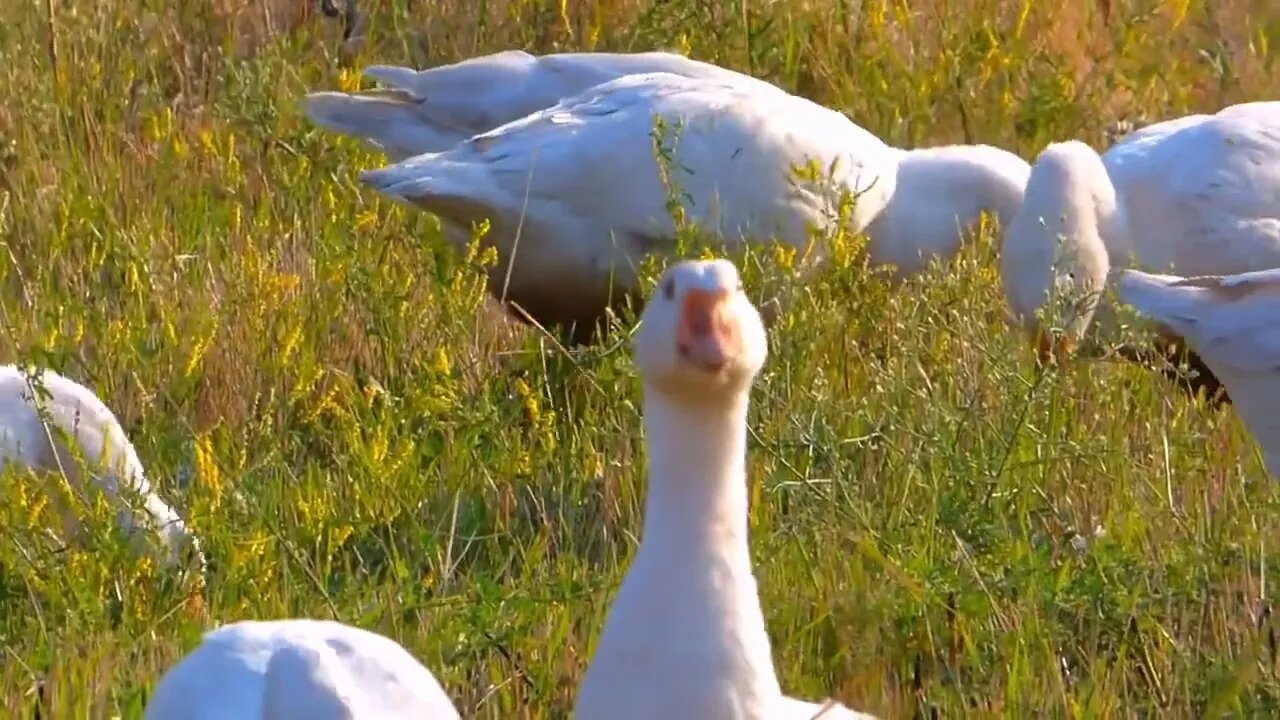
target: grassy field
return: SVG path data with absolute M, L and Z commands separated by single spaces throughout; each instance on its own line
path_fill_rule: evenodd
M 516 46 L 534 51 L 674 49 L 752 73 L 841 110 L 888 141 L 907 146 L 969 140 L 1002 145 L 1031 158 L 1048 140 L 1078 137 L 1100 147 L 1109 122 L 1149 121 L 1280 94 L 1280 12 L 1271 1 L 1177 2 L 602 0 L 392 0 L 373 7 L 362 40 L 343 42 L 340 24 L 305 6 L 273 0 L 271 21 L 233 1 L 49 0 L 13 4 L 0 28 L 0 363 L 28 359 L 86 381 L 120 414 L 156 484 L 203 537 L 215 568 L 203 597 L 130 556 L 102 507 L 86 512 L 90 541 L 67 549 L 51 533 L 50 486 L 13 472 L 0 483 L 0 694 L 8 717 L 31 717 L 43 679 L 46 718 L 138 718 L 152 683 L 214 624 L 247 617 L 330 616 L 396 637 L 435 671 L 468 718 L 565 718 L 609 599 L 635 546 L 644 489 L 638 385 L 622 331 L 572 357 L 538 334 L 508 324 L 484 299 L 481 256 L 464 257 L 439 243 L 432 218 L 402 210 L 357 187 L 354 175 L 382 158 L 310 127 L 297 106 L 306 89 L 354 88 L 366 63 L 429 65 Z M 891 292 L 845 244 L 771 331 L 771 356 L 754 397 L 751 457 L 753 552 L 781 679 L 794 695 L 838 698 L 884 717 L 1242 717 L 1280 713 L 1280 685 L 1270 607 L 1280 527 L 1280 497 L 1238 419 L 1178 394 L 1154 372 L 1107 362 L 1078 362 L 1038 375 L 1023 340 L 1004 326 L 993 239 L 984 234 L 962 258 Z M 750 266 L 749 287 L 776 265 Z

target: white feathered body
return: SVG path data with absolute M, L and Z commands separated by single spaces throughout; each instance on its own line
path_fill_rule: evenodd
M 590 327 L 619 297 L 633 293 L 634 268 L 646 255 L 670 252 L 674 230 L 669 208 L 681 204 L 686 218 L 732 245 L 773 234 L 795 247 L 805 243 L 808 228 L 829 230 L 838 203 L 830 185 L 790 181 L 788 169 L 811 161 L 860 198 L 850 228 L 869 234 L 871 263 L 895 265 L 897 279 L 917 273 L 935 258 L 950 258 L 984 210 L 1006 225 L 1020 205 L 1030 166 L 1018 156 L 995 147 L 958 145 L 904 150 L 891 147 L 844 116 L 759 79 L 670 53 L 586 53 L 534 56 L 516 50 L 423 71 L 378 65 L 366 71 L 389 89 L 358 93 L 311 93 L 307 113 L 321 127 L 362 138 L 384 150 L 396 164 L 361 176 L 374 188 L 441 217 L 444 237 L 456 247 L 469 241 L 471 222 L 489 218 L 496 226 L 489 239 L 500 251 L 500 266 L 490 274 L 490 292 L 501 300 L 513 300 L 539 323 Z M 669 133 L 683 122 L 678 150 L 668 154 L 670 174 L 660 174 L 653 135 L 655 115 L 664 119 Z
M 1280 102 L 1256 102 L 1231 106 L 1214 115 L 1194 115 L 1159 123 L 1132 132 L 1103 154 L 1103 160 L 1128 217 L 1130 233 L 1107 237 L 1113 267 L 1131 265 L 1155 272 L 1172 272 L 1182 275 L 1228 275 L 1280 266 Z
M 1053 286 L 1093 287 L 1106 280 L 1109 271 L 1132 267 L 1184 275 L 1225 275 L 1280 266 L 1280 101 L 1231 106 L 1214 115 L 1193 115 L 1157 123 L 1128 134 L 1098 158 L 1092 149 L 1076 141 L 1054 144 L 1042 152 L 1032 170 L 1023 206 L 1006 232 L 1000 265 L 1008 299 L 1015 315 L 1027 322 Z M 1106 335 L 1116 319 L 1113 306 L 1104 299 L 1092 313 L 1092 327 Z M 1081 313 L 1069 322 L 1073 335 L 1080 336 L 1089 324 L 1089 313 Z
M 323 642 L 300 638 L 294 642 L 277 647 L 271 655 L 265 673 L 261 720 L 359 720 L 370 716 L 363 706 L 363 692 L 350 683 L 341 668 L 341 660 L 336 651 Z
M 895 155 L 887 145 L 840 114 L 801 98 L 748 85 L 662 74 L 629 75 L 471 139 L 446 152 L 422 155 L 361 175 L 362 181 L 388 196 L 436 214 L 460 229 L 487 217 L 493 223 L 490 240 L 498 249 L 499 263 L 491 275 L 491 293 L 518 302 L 547 323 L 594 319 L 607 301 L 610 289 L 635 290 L 636 268 L 647 254 L 672 252 L 677 228 L 670 208 L 680 206 L 683 217 L 730 246 L 773 237 L 800 249 L 808 245 L 811 229 L 828 229 L 838 216 L 842 193 L 858 195 L 851 225 L 860 230 L 884 207 L 893 191 Z M 792 174 L 792 168 L 813 161 L 823 173 L 817 181 Z M 655 131 L 655 116 L 666 124 L 660 140 Z
M 272 720 L 283 720 L 288 717 L 336 720 L 343 708 L 358 707 L 357 717 L 398 718 L 426 720 L 456 720 L 460 716 L 432 673 L 396 642 L 385 636 L 333 621 L 296 619 L 265 621 L 240 621 L 206 633 L 200 645 L 167 672 L 155 689 L 145 710 L 145 720 L 211 720 L 229 718 L 257 719 L 263 714 L 267 670 L 274 653 L 287 647 L 306 670 L 308 658 L 324 662 L 319 673 L 280 672 L 280 681 L 297 683 L 296 691 L 275 687 Z M 348 703 L 332 703 L 332 696 L 308 694 L 331 691 L 337 686 Z M 333 718 L 307 715 L 308 707 L 338 712 Z M 289 705 L 290 696 L 296 697 L 296 706 Z
M 580 686 L 574 713 L 575 720 L 643 720 L 658 717 L 674 720 L 810 720 L 825 705 L 783 695 L 774 670 L 771 647 L 749 558 L 723 554 L 712 557 L 692 557 L 678 535 L 640 547 L 611 605 L 590 666 Z M 821 720 L 859 720 L 870 717 L 834 702 Z

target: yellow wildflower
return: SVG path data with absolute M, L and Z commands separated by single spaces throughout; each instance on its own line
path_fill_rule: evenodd
M 449 356 L 444 346 L 442 345 L 436 347 L 432 360 L 432 371 L 439 375 L 450 375 L 452 368 Z
M 194 446 L 194 453 L 195 471 L 201 485 L 208 490 L 210 499 L 210 507 L 215 510 L 220 506 L 223 485 L 219 469 L 216 462 L 208 434 L 198 434 L 195 439 Z
M 339 71 L 337 84 L 340 90 L 348 93 L 358 91 L 360 87 L 360 72 L 352 68 L 343 68 Z

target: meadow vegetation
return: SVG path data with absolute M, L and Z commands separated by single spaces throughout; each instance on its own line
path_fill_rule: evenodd
M 432 668 L 468 718 L 565 718 L 610 597 L 636 544 L 644 489 L 638 388 L 622 322 L 600 345 L 569 354 L 544 335 L 507 322 L 483 295 L 484 252 L 456 253 L 439 242 L 437 223 L 358 188 L 355 173 L 383 161 L 351 140 L 317 132 L 298 109 L 305 90 L 360 87 L 359 68 L 375 63 L 427 66 L 512 47 L 533 51 L 677 49 L 775 82 L 839 110 L 895 145 L 986 141 L 1032 157 L 1047 141 L 1077 137 L 1101 148 L 1109 122 L 1149 121 L 1278 95 L 1280 12 L 1271 0 L 1181 1 L 881 0 L 454 0 L 370 2 L 361 37 L 343 40 L 341 24 L 298 2 L 110 0 L 88 4 L 49 0 L 10 5 L 0 30 L 0 357 L 47 365 L 90 384 L 119 415 L 159 490 L 202 536 L 213 567 L 206 589 L 174 582 L 128 552 L 102 502 L 86 501 L 86 540 L 65 545 L 49 502 L 68 493 L 61 484 L 10 471 L 0 481 L 0 692 L 7 717 L 107 717 L 139 718 L 150 685 L 215 623 L 244 618 L 329 616 L 394 636 Z M 750 458 L 752 547 L 782 683 L 794 695 L 838 698 L 884 717 L 1207 717 L 1275 715 L 1280 706 L 1272 612 L 1280 498 L 1239 420 L 1175 392 L 1157 373 L 1112 362 L 1080 362 L 1038 373 L 1023 339 L 1006 326 L 989 228 L 962 257 L 894 290 L 864 266 L 856 238 L 837 238 L 833 260 L 794 293 L 789 310 L 771 331 L 771 356 L 754 396 Z M 787 268 L 785 252 L 744 260 L 749 289 Z

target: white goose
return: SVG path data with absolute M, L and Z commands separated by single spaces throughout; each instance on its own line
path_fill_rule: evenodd
M 155 539 L 163 546 L 162 564 L 167 568 L 184 567 L 203 574 L 207 565 L 198 540 L 188 529 L 174 510 L 153 493 L 135 449 L 112 411 L 88 388 L 49 369 L 24 370 L 14 365 L 0 365 L 0 470 L 12 462 L 42 473 L 63 473 L 74 488 L 85 488 L 85 480 L 70 444 L 75 445 L 89 472 L 87 481 L 121 507 L 117 514 L 117 525 L 142 546 Z M 68 532 L 78 526 L 69 507 L 62 512 Z M 134 494 L 142 509 L 133 508 Z
M 1040 362 L 1063 358 L 1084 336 L 1096 310 L 1108 276 L 1110 262 L 1104 238 L 1125 232 L 1124 215 L 1101 158 L 1088 146 L 1078 141 L 1051 144 L 1037 156 L 1025 189 L 1023 205 L 1005 231 L 1000 258 L 1003 289 L 1015 321 L 1033 337 Z
M 458 720 L 459 714 L 433 674 L 394 641 L 382 635 L 333 621 L 300 619 L 237 622 L 206 633 L 201 644 L 168 671 L 154 689 L 145 711 L 145 720 L 214 720 L 219 717 L 271 720 L 359 720 L 365 718 L 413 718 L 417 720 Z
M 324 91 L 307 94 L 304 111 L 315 124 L 330 131 L 356 137 L 396 162 L 419 154 L 445 151 L 465 140 L 548 107 L 599 84 L 630 74 L 665 72 L 683 76 L 753 84 L 760 89 L 782 91 L 767 82 L 713 64 L 662 51 L 633 53 L 569 52 L 536 56 L 520 50 L 509 50 L 423 70 L 395 66 L 377 65 L 366 68 L 363 74 L 384 86 L 380 89 L 350 93 Z
M 1186 275 L 1221 275 L 1280 267 L 1280 102 L 1257 102 L 1231 106 L 1214 115 L 1194 115 L 1158 123 L 1128 134 L 1099 158 L 1105 172 L 1082 157 L 1095 152 L 1082 143 L 1061 144 L 1042 153 L 1031 173 L 1033 180 L 1039 173 L 1041 202 L 1026 202 L 1010 225 L 1019 229 L 1017 234 L 1006 233 L 1002 272 L 1006 283 L 1023 286 L 1008 298 L 1014 314 L 1027 320 L 1045 300 L 1052 272 L 1025 262 L 1046 262 L 1054 255 L 1025 255 L 1016 249 L 1026 238 L 1048 213 L 1067 219 L 1048 223 L 1050 233 L 1063 231 L 1096 232 L 1114 269 L 1134 266 Z M 1077 266 L 1083 261 L 1071 254 L 1096 252 L 1093 241 L 1068 237 L 1057 257 Z M 1066 144 L 1078 161 L 1063 166 L 1059 159 Z M 1097 223 L 1080 218 L 1102 211 Z M 1093 283 L 1095 279 L 1079 278 L 1080 283 Z M 1042 160 L 1052 167 L 1038 168 Z
M 858 195 L 850 225 L 869 234 L 872 262 L 897 264 L 900 276 L 919 270 L 933 255 L 950 255 L 960 247 L 960 228 L 970 226 L 984 209 L 1008 219 L 1020 204 L 1029 166 L 1015 155 L 988 146 L 958 146 L 908 151 L 892 148 L 839 113 L 800 97 L 752 83 L 654 73 L 623 76 L 459 144 L 445 152 L 420 155 L 360 176 L 361 181 L 396 200 L 442 217 L 450 241 L 462 244 L 473 221 L 491 220 L 490 242 L 498 249 L 499 263 L 490 276 L 490 293 L 516 304 L 542 325 L 578 326 L 577 340 L 588 340 L 607 307 L 625 295 L 638 301 L 635 268 L 647 253 L 671 254 L 677 230 L 668 206 L 680 204 L 685 218 L 730 247 L 773 237 L 796 248 L 807 248 L 811 229 L 829 230 L 838 214 L 842 192 Z M 666 121 L 665 147 L 675 146 L 667 184 L 655 155 L 655 114 Z M 835 182 L 797 178 L 791 170 L 813 162 Z
M 650 468 L 641 543 L 611 604 L 593 656 L 578 691 L 573 716 L 578 720 L 623 720 L 735 718 L 767 720 L 867 718 L 836 703 L 827 706 L 784 697 L 776 676 L 748 547 L 746 463 L 747 421 L 750 389 L 767 356 L 767 337 L 759 314 L 743 292 L 737 269 L 727 260 L 678 262 L 665 271 L 643 314 L 635 339 L 635 361 L 643 382 L 643 426 Z
M 1227 276 L 1203 276 L 1186 278 L 1128 270 L 1123 272 L 1118 283 L 1119 298 L 1184 338 L 1227 389 L 1246 426 L 1262 446 L 1267 469 L 1272 476 L 1280 478 L 1280 268 Z

